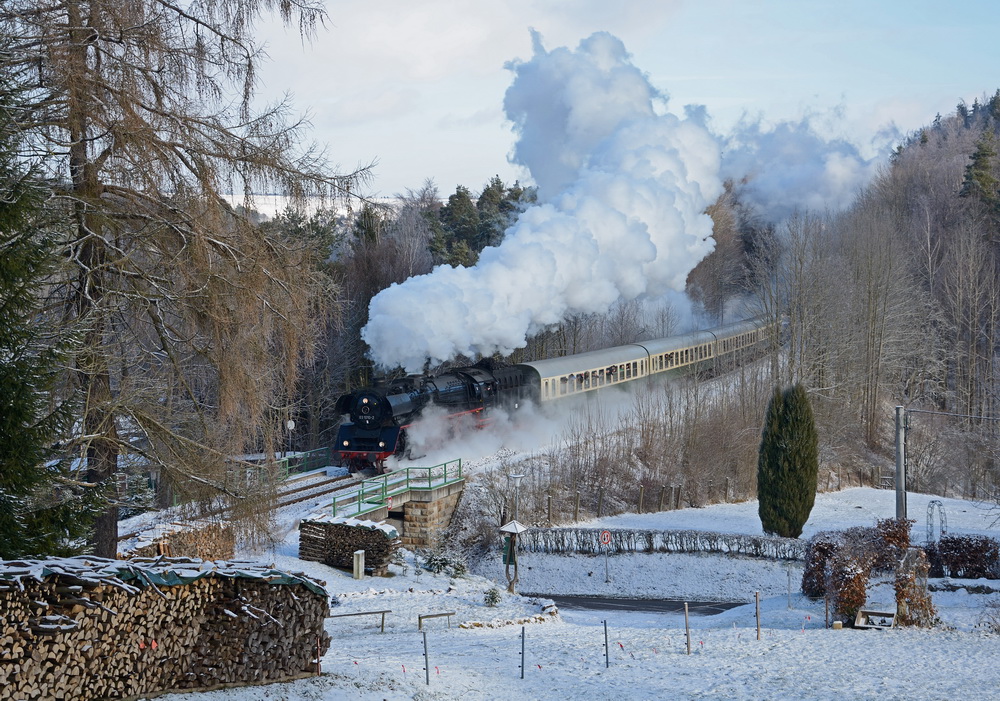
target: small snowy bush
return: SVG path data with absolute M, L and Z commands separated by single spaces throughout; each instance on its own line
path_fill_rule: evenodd
M 495 607 L 501 602 L 501 591 L 495 587 L 486 591 L 484 595 L 484 604 L 489 607 Z
M 468 571 L 466 563 L 458 556 L 439 551 L 426 554 L 423 564 L 424 569 L 436 574 L 446 574 L 453 577 L 460 577 L 466 575 Z

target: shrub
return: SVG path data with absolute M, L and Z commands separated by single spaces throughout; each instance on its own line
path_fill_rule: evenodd
M 825 532 L 815 535 L 809 542 L 806 555 L 801 587 L 803 594 L 810 597 L 822 597 L 826 594 L 827 588 L 826 575 L 828 563 L 836 553 L 842 542 L 842 535 L 838 533 Z
M 829 588 L 834 594 L 834 610 L 836 614 L 844 618 L 849 624 L 853 623 L 858 612 L 864 605 L 867 599 L 867 587 L 871 570 L 871 559 L 863 556 L 859 558 L 852 554 L 841 551 L 833 558 L 830 568 Z
M 911 543 L 910 534 L 911 528 L 915 521 L 911 519 L 897 519 L 893 518 L 877 520 L 874 529 L 874 560 L 873 567 L 880 571 L 893 571 L 909 549 Z
M 926 580 L 929 570 L 929 564 L 924 551 L 918 551 L 916 563 L 912 570 L 901 569 L 896 573 L 895 585 L 897 609 L 896 622 L 900 625 L 930 626 L 938 621 L 936 610 L 926 589 Z
M 928 545 L 927 550 L 930 566 L 930 577 L 950 577 L 976 579 L 981 578 L 997 579 L 1000 568 L 1000 543 L 990 537 L 974 535 L 944 535 L 937 543 Z
M 459 556 L 439 551 L 435 551 L 425 555 L 423 565 L 423 569 L 439 575 L 443 573 L 453 577 L 460 577 L 466 575 L 468 571 L 467 565 Z
M 983 611 L 977 624 L 977 627 L 982 628 L 991 633 L 1000 633 L 1000 599 L 995 598 L 988 601 L 984 606 Z
M 801 588 L 805 595 L 815 597 L 830 595 L 833 599 L 835 613 L 851 624 L 866 601 L 868 583 L 873 571 L 896 572 L 895 582 L 897 607 L 902 614 L 898 621 L 903 624 L 930 625 L 936 618 L 936 613 L 925 588 L 921 583 L 926 580 L 927 562 L 923 554 L 919 554 L 915 571 L 901 569 L 900 565 L 909 547 L 911 520 L 886 519 L 877 521 L 874 527 L 855 527 L 843 531 L 818 533 L 808 544 Z
M 486 591 L 484 595 L 484 604 L 489 607 L 495 607 L 501 602 L 501 591 L 495 587 Z
M 824 596 L 827 592 L 827 576 L 828 564 L 840 552 L 851 553 L 856 560 L 865 560 L 872 571 L 893 571 L 910 546 L 910 529 L 914 521 L 908 520 L 885 519 L 877 521 L 874 527 L 854 527 L 843 531 L 818 533 L 808 542 L 802 581 L 802 590 L 805 595 L 813 597 Z

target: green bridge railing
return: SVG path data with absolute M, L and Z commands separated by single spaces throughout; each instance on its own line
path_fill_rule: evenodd
M 389 505 L 392 498 L 411 491 L 426 491 L 456 483 L 464 479 L 461 458 L 430 467 L 409 467 L 365 480 L 356 489 L 335 496 L 332 505 L 332 515 L 342 517 L 355 517 L 371 512 Z
M 332 464 L 330 447 L 324 447 L 318 449 L 302 452 L 297 452 L 277 460 L 278 472 L 279 479 L 285 479 L 292 475 L 318 469 Z

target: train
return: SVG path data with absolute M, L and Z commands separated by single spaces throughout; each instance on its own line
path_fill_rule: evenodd
M 528 401 L 540 406 L 663 373 L 695 369 L 713 368 L 720 358 L 760 350 L 777 337 L 778 322 L 763 316 L 706 330 L 548 359 L 503 366 L 487 358 L 471 366 L 452 368 L 437 374 L 411 375 L 347 393 L 337 399 L 335 411 L 343 416 L 333 453 L 335 462 L 353 472 L 370 468 L 381 474 L 389 457 L 410 455 L 409 429 L 433 406 L 450 419 L 466 417 L 481 426 L 495 409 L 515 410 Z

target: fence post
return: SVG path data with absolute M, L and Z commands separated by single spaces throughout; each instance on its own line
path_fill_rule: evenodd
M 580 494 L 578 491 L 576 494 L 574 509 L 574 522 L 578 522 L 579 518 L 580 498 Z
M 606 668 L 609 668 L 609 647 L 608 642 L 607 621 L 605 620 L 603 621 L 604 629 L 604 642 L 606 662 Z
M 644 485 L 640 485 L 638 509 L 638 513 L 643 513 L 644 489 Z
M 365 557 L 365 550 L 358 550 L 353 552 L 353 578 L 357 580 L 364 579 Z
M 547 521 L 550 526 L 553 524 L 552 518 L 552 495 L 548 493 L 547 498 Z
M 665 491 L 666 487 L 661 485 L 661 487 L 659 498 L 658 511 L 662 511 L 663 507 Z
M 423 630 L 423 642 L 425 662 L 425 673 L 426 683 L 428 686 L 430 682 L 429 667 L 429 659 L 427 643 L 427 632 Z
M 521 638 L 521 679 L 524 679 L 525 671 L 525 626 L 522 625 Z
M 756 590 L 755 595 L 756 623 L 757 633 L 757 640 L 761 639 L 760 611 L 760 592 Z
M 603 493 L 604 491 L 602 487 L 600 490 L 599 488 L 597 511 L 597 516 L 599 519 L 602 515 L 603 499 Z
M 688 603 L 686 601 L 684 605 L 685 620 L 685 624 L 687 647 L 687 654 L 690 655 L 691 653 L 691 637 L 689 623 L 688 607 Z

